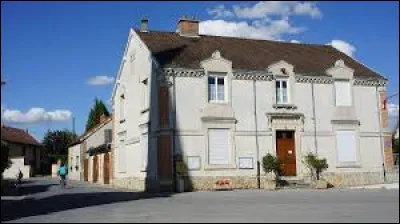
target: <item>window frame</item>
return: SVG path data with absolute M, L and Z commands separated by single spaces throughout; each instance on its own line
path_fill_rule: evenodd
M 120 139 L 119 142 L 118 159 L 118 172 L 121 173 L 126 173 L 127 171 L 127 167 L 126 150 L 125 139 Z M 120 162 L 124 159 L 125 159 L 124 163 L 122 163 Z M 121 152 L 123 149 L 124 153 L 122 154 Z M 123 164 L 124 166 L 121 165 Z
M 275 80 L 275 103 L 278 105 L 286 105 L 291 104 L 291 93 L 290 82 L 289 78 L 278 78 L 276 79 Z M 286 92 L 287 100 L 286 102 L 280 101 L 283 100 L 283 90 L 282 85 L 283 87 L 283 82 L 286 82 Z M 280 91 L 279 92 L 280 92 L 279 96 L 281 96 L 278 98 L 278 91 L 277 82 L 281 83 L 280 84 L 280 88 L 279 86 Z
M 150 102 L 149 96 L 150 98 L 148 83 L 148 78 L 146 78 L 141 81 L 142 93 L 142 106 L 141 113 L 144 113 L 149 110 L 149 100 Z
M 361 167 L 360 161 L 359 142 L 359 134 L 357 129 L 351 128 L 336 128 L 335 132 L 335 145 L 336 163 L 336 167 L 339 168 L 350 168 L 354 167 L 356 168 Z M 353 161 L 343 161 L 339 160 L 339 146 L 338 141 L 339 143 L 339 137 L 338 132 L 353 132 L 354 136 L 354 147 L 355 160 Z
M 230 140 L 231 130 L 228 128 L 208 128 L 207 134 L 208 133 L 207 137 L 208 145 L 208 156 L 207 161 L 208 165 L 213 166 L 229 166 L 231 163 L 231 156 L 230 147 L 231 143 Z M 226 131 L 227 136 L 226 143 L 226 152 L 225 152 L 227 157 L 226 158 L 226 163 L 212 163 L 211 152 L 211 146 L 210 142 L 212 131 L 216 131 L 214 130 L 222 131 L 220 130 Z
M 346 80 L 338 79 L 339 80 L 335 80 L 333 85 L 334 87 L 334 99 L 335 107 L 349 107 L 353 106 L 353 101 L 352 82 L 351 84 L 350 80 Z M 348 100 L 349 104 L 343 105 L 339 105 L 338 102 L 338 91 L 337 84 L 339 83 L 344 83 L 348 84 L 348 94 L 349 99 Z
M 224 104 L 228 103 L 227 88 L 227 75 L 225 72 L 220 74 L 211 72 L 211 73 L 208 74 L 207 79 L 207 99 L 208 103 L 220 103 Z M 224 83 L 223 85 L 224 91 L 223 89 L 224 95 L 224 96 L 223 100 L 218 99 L 218 79 L 223 79 Z M 215 87 L 215 100 L 210 99 L 210 89 L 209 78 L 214 78 L 214 84 L 213 84 Z
M 125 94 L 121 94 L 120 97 L 120 106 L 119 104 L 120 108 L 119 108 L 120 110 L 119 114 L 120 118 L 120 123 L 124 123 L 125 121 Z

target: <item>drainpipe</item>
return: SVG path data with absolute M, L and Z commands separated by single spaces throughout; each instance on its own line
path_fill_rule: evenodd
M 257 186 L 259 189 L 261 188 L 260 183 L 260 169 L 259 152 L 258 134 L 257 110 L 256 107 L 257 103 L 256 99 L 256 79 L 253 79 L 253 87 L 254 105 L 254 111 L 255 129 L 255 133 L 256 147 L 257 165 Z
M 381 153 L 382 163 L 383 173 L 384 183 L 386 180 L 386 175 L 384 161 L 384 149 L 382 139 L 382 128 L 381 121 L 380 104 L 380 99 L 378 90 L 378 86 L 376 86 L 376 90 L 377 106 L 377 111 L 379 126 L 379 136 L 381 148 Z
M 177 188 L 177 184 L 176 165 L 176 154 L 175 156 L 176 150 L 176 142 L 175 137 L 176 139 L 176 86 L 175 73 L 173 76 L 173 81 L 172 85 L 173 89 L 173 97 L 172 95 L 173 101 L 173 112 L 172 110 L 173 115 L 172 117 L 173 121 L 172 140 L 173 147 L 172 151 L 172 155 L 173 175 L 173 187 L 175 192 Z
M 312 99 L 312 107 L 313 117 L 314 133 L 314 142 L 315 152 L 318 157 L 318 151 L 317 138 L 316 121 L 315 103 L 314 87 L 314 84 L 315 83 L 311 82 Z

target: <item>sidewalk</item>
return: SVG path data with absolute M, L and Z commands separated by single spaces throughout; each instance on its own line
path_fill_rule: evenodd
M 350 187 L 350 189 L 399 189 L 399 183 L 397 182 L 395 183 L 388 183 L 372 185 L 366 185 L 362 186 Z

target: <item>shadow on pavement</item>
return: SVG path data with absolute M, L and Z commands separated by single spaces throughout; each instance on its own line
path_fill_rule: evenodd
M 172 193 L 155 194 L 138 192 L 98 192 L 94 193 L 85 193 L 69 194 L 57 195 L 44 198 L 34 199 L 36 198 L 28 198 L 16 201 L 1 200 L 1 221 L 3 222 L 31 216 L 44 215 L 55 212 L 100 205 L 109 204 L 120 202 L 125 202 L 134 200 L 147 199 L 157 197 L 169 197 Z

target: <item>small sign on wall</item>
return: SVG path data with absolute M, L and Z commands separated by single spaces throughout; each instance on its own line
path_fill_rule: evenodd
M 187 156 L 187 164 L 188 170 L 200 170 L 201 164 L 201 160 L 199 156 Z
M 253 157 L 239 157 L 239 169 L 253 169 Z

